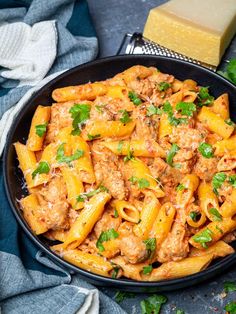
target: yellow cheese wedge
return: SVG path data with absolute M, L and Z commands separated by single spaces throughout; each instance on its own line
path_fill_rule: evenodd
M 177 52 L 206 63 L 217 66 L 220 62 L 221 58 L 234 35 L 236 31 L 236 0 L 172 0 L 164 4 L 151 10 L 146 23 L 143 36 L 149 39 Z

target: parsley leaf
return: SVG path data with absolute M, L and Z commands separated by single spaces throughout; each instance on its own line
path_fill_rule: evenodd
M 167 82 L 160 82 L 157 86 L 158 90 L 161 91 L 165 91 L 172 86 L 171 85 L 171 84 Z
M 176 314 L 184 314 L 186 313 L 182 310 L 178 309 L 176 310 Z
M 73 155 L 69 156 L 65 156 L 64 151 L 64 147 L 65 143 L 62 143 L 59 147 L 57 151 L 57 154 L 56 159 L 59 163 L 63 163 L 64 162 L 69 164 L 71 162 L 80 158 L 84 155 L 84 151 L 82 150 L 77 149 Z
M 73 120 L 72 124 L 73 128 L 72 132 L 70 133 L 73 135 L 80 135 L 81 131 L 81 127 L 85 122 L 85 121 L 89 119 L 90 115 L 90 106 L 87 104 L 75 104 L 70 108 L 69 113 L 71 113 L 71 116 Z
M 187 124 L 188 121 L 187 118 L 176 118 L 174 115 L 173 109 L 171 105 L 168 101 L 166 101 L 163 106 L 163 111 L 168 115 L 168 119 L 170 124 L 176 126 L 180 124 Z
M 235 128 L 235 124 L 230 118 L 223 121 L 225 122 L 225 123 L 231 126 L 234 126 Z
M 117 148 L 118 153 L 121 153 L 122 152 L 123 144 L 124 146 L 124 141 L 119 141 Z
M 124 158 L 124 162 L 128 162 L 130 160 L 134 159 L 134 157 L 133 153 L 130 149 L 130 145 L 128 148 L 128 152 L 126 156 Z
M 216 173 L 213 177 L 212 181 L 213 191 L 216 193 L 214 194 L 218 194 L 218 189 L 221 188 L 222 185 L 226 179 L 226 177 L 227 177 L 225 173 L 219 172 L 220 173 Z
M 87 136 L 89 140 L 93 140 L 98 138 L 102 135 L 98 134 L 93 135 L 87 134 Z
M 159 115 L 163 112 L 162 111 L 161 109 L 157 107 L 152 104 L 148 107 L 147 108 L 147 113 L 146 115 L 150 117 L 150 116 L 155 115 Z
M 235 188 L 236 188 L 236 175 L 232 175 L 228 177 L 228 180 L 231 185 Z
M 216 225 L 215 229 L 216 227 L 216 231 L 217 229 L 222 235 L 224 233 L 222 229 L 220 228 L 218 228 L 220 227 Z
M 236 302 L 234 301 L 232 301 L 228 303 L 224 308 L 228 313 L 229 311 L 229 314 L 236 314 Z
M 224 283 L 224 289 L 226 293 L 236 291 L 236 284 L 235 282 L 227 281 L 225 282 Z
M 159 314 L 161 310 L 162 305 L 166 303 L 168 298 L 162 295 L 158 295 L 154 294 L 146 299 L 141 301 L 140 306 L 141 304 L 141 314 Z
M 135 294 L 130 292 L 121 291 L 117 291 L 115 295 L 115 300 L 118 304 L 119 303 L 126 299 L 127 298 L 134 298 L 135 296 Z
M 143 274 L 150 274 L 151 273 L 153 269 L 152 265 L 147 265 L 149 266 L 144 266 L 143 269 Z
M 167 163 L 171 166 L 173 166 L 173 159 L 175 155 L 178 151 L 179 149 L 178 145 L 174 143 L 171 148 L 167 155 L 166 160 Z
M 209 105 L 213 103 L 214 99 L 214 97 L 209 94 L 209 92 L 208 87 L 201 87 L 198 93 L 198 101 L 197 105 L 200 107 Z
M 134 176 L 133 176 L 128 180 L 133 184 L 138 183 L 138 188 L 141 189 L 148 188 L 150 186 L 150 182 L 144 178 L 138 178 Z
M 117 209 L 115 207 L 114 212 L 114 217 L 116 218 L 120 217 L 119 216 Z
M 218 71 L 218 73 L 226 78 L 232 82 L 232 83 L 236 84 L 236 58 L 232 58 L 234 59 L 231 59 L 226 68 L 226 71 L 222 72 L 223 71 Z
M 176 191 L 181 191 L 187 188 L 182 184 L 180 184 L 176 187 Z
M 199 217 L 199 213 L 194 211 L 191 211 L 189 215 L 191 219 L 195 222 L 197 222 Z
M 48 123 L 44 123 L 44 124 L 37 125 L 35 126 L 36 132 L 36 133 L 39 137 L 43 137 L 46 132 Z
M 112 271 L 111 276 L 113 279 L 117 278 L 118 273 L 120 268 L 118 267 L 114 267 Z
M 38 167 L 33 171 L 32 176 L 33 180 L 35 178 L 37 174 L 38 174 L 47 173 L 45 174 L 49 173 L 50 169 L 50 168 L 47 162 L 39 162 Z
M 212 158 L 213 156 L 213 148 L 210 144 L 203 142 L 199 145 L 198 150 L 201 154 L 203 157 L 208 158 Z
M 122 116 L 119 120 L 124 124 L 128 123 L 128 122 L 132 121 L 132 120 L 129 115 L 129 113 L 125 110 L 120 110 L 119 112 L 123 113 L 122 114 Z
M 150 252 L 151 252 L 155 251 L 156 247 L 156 238 L 149 238 L 149 239 L 142 241 L 145 243 L 146 247 L 146 249 Z
M 83 193 L 78 196 L 77 199 L 78 202 L 83 202 L 87 199 L 90 198 L 95 195 L 101 192 L 108 192 L 108 190 L 105 186 L 101 185 L 96 189 L 87 193 Z
M 208 242 L 212 241 L 212 234 L 213 234 L 211 230 L 207 228 L 208 229 L 206 229 L 199 233 L 193 236 L 193 240 L 197 243 L 200 243 L 204 249 L 208 248 L 206 244 Z
M 222 217 L 219 212 L 216 208 L 213 207 L 209 209 L 209 213 L 213 216 L 213 220 L 216 221 L 222 221 Z
M 117 238 L 119 236 L 118 232 L 115 231 L 113 227 L 112 229 L 110 229 L 106 231 L 102 231 L 97 241 L 96 246 L 99 250 L 101 252 L 103 252 L 105 249 L 102 243 L 110 240 L 113 239 Z
M 194 103 L 190 102 L 179 102 L 178 104 L 177 102 L 176 109 L 177 111 L 181 111 L 181 114 L 187 116 L 191 117 L 193 116 L 193 112 L 197 111 L 196 110 L 196 105 Z
M 130 99 L 134 104 L 136 106 L 140 105 L 142 102 L 142 101 L 135 92 L 130 91 L 128 94 L 128 96 Z

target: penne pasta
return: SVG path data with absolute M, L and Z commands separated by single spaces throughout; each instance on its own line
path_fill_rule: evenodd
M 200 206 L 201 208 L 204 212 L 207 217 L 212 221 L 214 221 L 214 217 L 211 212 L 212 207 L 218 211 L 219 211 L 219 204 L 218 199 L 215 193 L 213 192 L 212 187 L 210 183 L 203 182 L 199 185 L 198 190 L 198 197 L 200 202 Z
M 222 257 L 226 256 L 235 252 L 233 248 L 234 247 L 232 247 L 223 241 L 219 241 L 217 242 L 208 248 L 206 249 L 198 249 L 194 247 L 191 250 L 189 256 L 191 257 L 198 256 L 202 256 L 210 254 L 214 256 L 214 258 Z
M 216 142 L 214 146 L 215 150 L 214 154 L 217 156 L 221 157 L 226 153 L 233 151 L 236 151 L 236 135 L 234 135 L 229 138 L 221 141 Z
M 217 114 L 225 120 L 229 119 L 230 118 L 229 111 L 229 102 L 228 95 L 229 94 L 225 93 L 221 95 L 214 101 L 214 102 L 212 106 L 210 107 L 213 112 Z
M 112 204 L 115 208 L 117 211 L 119 216 L 123 219 L 130 222 L 134 223 L 138 223 L 140 219 L 140 215 L 138 209 L 137 211 L 136 207 L 129 203 L 129 202 L 121 200 L 116 200 L 112 202 Z

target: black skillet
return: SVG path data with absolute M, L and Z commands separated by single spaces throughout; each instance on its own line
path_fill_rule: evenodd
M 100 286 L 109 286 L 131 291 L 140 292 L 168 291 L 194 285 L 224 272 L 228 268 L 236 263 L 236 253 L 221 259 L 218 259 L 205 270 L 193 275 L 178 279 L 155 282 L 139 282 L 126 279 L 116 279 L 108 278 L 88 272 L 65 261 L 50 250 L 48 244 L 42 236 L 35 236 L 30 229 L 24 220 L 17 199 L 21 199 L 22 195 L 27 195 L 27 191 L 22 188 L 23 177 L 21 172 L 18 167 L 18 163 L 13 145 L 14 142 L 19 141 L 24 142 L 27 137 L 32 117 L 35 110 L 38 105 L 50 105 L 52 102 L 51 94 L 54 89 L 60 87 L 85 83 L 89 81 L 97 81 L 109 78 L 131 66 L 138 64 L 148 66 L 155 66 L 163 72 L 171 74 L 181 80 L 190 78 L 196 81 L 202 86 L 210 86 L 210 92 L 216 97 L 226 92 L 229 94 L 231 118 L 236 122 L 236 87 L 228 81 L 222 77 L 205 68 L 186 62 L 170 58 L 164 57 L 141 55 L 126 55 L 106 58 L 94 61 L 74 68 L 66 72 L 55 78 L 38 91 L 27 103 L 15 119 L 8 136 L 4 154 L 4 177 L 6 193 L 13 212 L 17 220 L 23 229 L 32 241 L 54 261 L 78 273 L 85 279 L 93 284 Z M 236 249 L 236 240 L 233 245 Z

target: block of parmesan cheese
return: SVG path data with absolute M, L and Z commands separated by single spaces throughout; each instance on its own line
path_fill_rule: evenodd
M 236 0 L 172 0 L 164 4 L 151 10 L 148 17 L 144 30 L 143 36 L 161 45 L 177 52 L 206 63 L 217 66 L 220 62 L 221 58 L 234 35 L 236 31 Z

